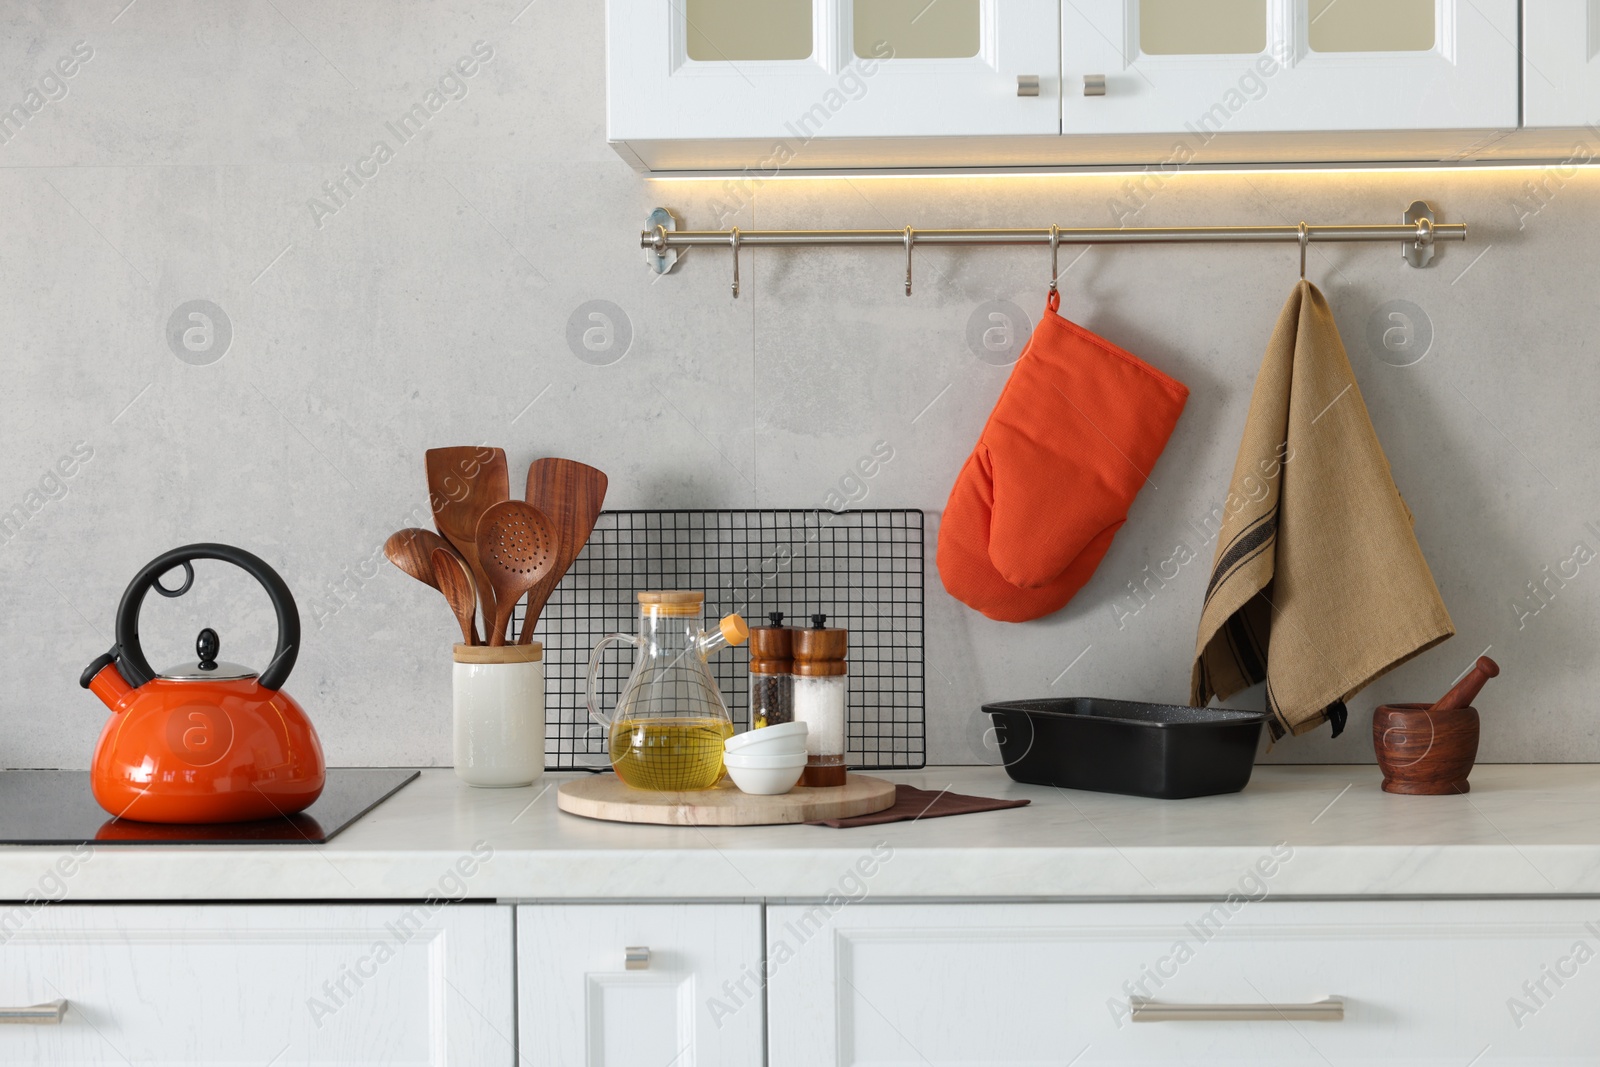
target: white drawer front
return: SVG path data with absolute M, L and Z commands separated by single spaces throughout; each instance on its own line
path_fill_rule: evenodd
M 1209 904 L 847 905 L 834 911 L 787 906 L 768 909 L 770 1063 L 775 1067 L 833 1062 L 849 1065 L 1227 1064 L 1231 1067 L 1382 1065 L 1386 1067 L 1595 1064 L 1600 1052 L 1600 901 L 1283 903 L 1264 901 L 1214 908 Z M 1133 1021 L 1130 998 L 1147 998 L 1158 1012 L 1244 1004 L 1265 1017 L 1253 1020 Z M 1317 1019 L 1316 1003 L 1342 1001 L 1343 1020 Z
M 761 907 L 755 904 L 589 905 L 527 905 L 517 909 L 521 1063 L 533 1067 L 760 1067 L 764 1017 L 761 981 Z M 632 970 L 626 961 L 629 949 L 638 950 Z
M 511 908 L 488 905 L 418 905 L 373 906 L 54 906 L 42 908 L 0 935 L 0 1008 L 66 1000 L 69 1007 L 60 1025 L 0 1025 L 0 1063 L 66 1065 L 314 1064 L 321 1065 L 508 1065 L 515 1061 Z

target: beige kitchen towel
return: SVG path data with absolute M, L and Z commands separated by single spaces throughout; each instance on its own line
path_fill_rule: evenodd
M 1273 737 L 1304 733 L 1329 720 L 1336 736 L 1344 725 L 1346 701 L 1387 671 L 1454 634 L 1453 626 L 1413 532 L 1413 520 L 1400 496 L 1357 385 L 1328 304 L 1316 286 L 1301 280 L 1280 315 L 1257 378 L 1227 498 L 1213 517 L 1221 522 L 1217 551 L 1205 595 L 1192 674 L 1191 704 L 1200 707 L 1265 680 Z

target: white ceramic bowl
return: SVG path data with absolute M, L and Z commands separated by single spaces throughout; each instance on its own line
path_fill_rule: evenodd
M 776 753 L 759 752 L 755 753 L 725 753 L 724 764 L 728 766 L 738 766 L 751 769 L 780 769 L 798 765 L 803 767 L 807 761 L 807 753 Z
M 809 724 L 802 722 L 790 722 L 747 731 L 729 738 L 725 742 L 725 751 L 730 754 L 759 754 L 769 755 L 805 753 Z
M 779 795 L 789 792 L 799 780 L 808 758 L 802 754 L 787 756 L 744 756 L 728 755 L 724 757 L 724 764 L 735 785 L 744 793 L 756 795 Z

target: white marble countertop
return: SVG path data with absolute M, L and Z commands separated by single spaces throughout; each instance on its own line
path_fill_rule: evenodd
M 1243 793 L 1180 801 L 1164 801 L 1018 785 L 997 768 L 939 768 L 882 775 L 925 788 L 1033 800 L 1021 809 L 842 830 L 807 826 L 708 828 L 617 825 L 567 815 L 555 805 L 556 774 L 526 789 L 483 790 L 466 787 L 448 769 L 423 771 L 422 776 L 325 846 L 81 846 L 77 859 L 66 847 L 0 847 L 0 900 L 210 900 L 463 898 L 482 899 L 777 899 L 869 894 L 873 899 L 1183 898 L 1260 892 L 1251 871 L 1273 897 L 1372 896 L 1600 895 L 1600 765 L 1489 765 L 1475 769 L 1467 796 L 1410 797 L 1382 794 L 1375 766 L 1261 766 Z

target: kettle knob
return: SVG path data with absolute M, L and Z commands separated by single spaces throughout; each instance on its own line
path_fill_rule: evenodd
M 198 668 L 202 671 L 213 671 L 217 669 L 217 657 L 220 650 L 220 638 L 215 630 L 208 627 L 202 629 L 197 636 L 196 649 L 198 660 Z
M 825 627 L 827 618 L 825 614 L 818 613 L 811 616 L 811 621 L 816 629 L 821 629 Z
M 768 618 L 771 624 L 776 627 L 781 627 L 783 622 L 784 613 L 780 611 L 769 612 Z

